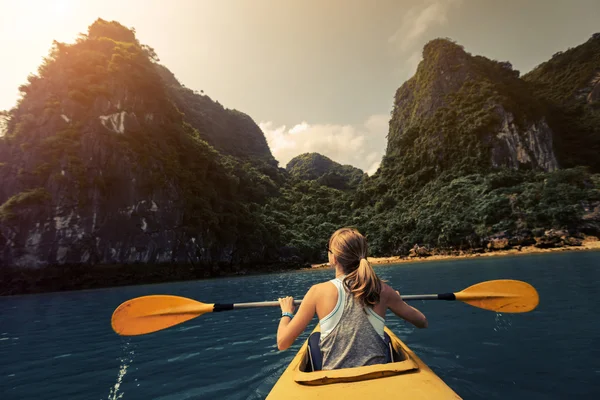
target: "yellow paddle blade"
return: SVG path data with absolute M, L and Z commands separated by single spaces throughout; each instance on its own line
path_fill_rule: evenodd
M 469 287 L 455 294 L 456 299 L 477 307 L 498 312 L 509 313 L 522 313 L 531 311 L 536 308 L 539 302 L 539 296 L 535 288 L 526 282 L 515 280 L 494 280 L 479 283 Z
M 164 295 L 153 295 L 134 298 L 123 303 L 113 312 L 111 323 L 113 329 L 117 334 L 127 336 L 141 335 L 158 331 L 181 323 L 199 316 L 205 313 L 212 312 L 214 304 L 206 304 L 190 299 L 178 296 Z

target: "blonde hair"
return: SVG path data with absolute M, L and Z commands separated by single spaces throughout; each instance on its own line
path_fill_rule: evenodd
M 366 258 L 368 248 L 366 238 L 359 232 L 355 229 L 346 227 L 339 229 L 333 233 L 329 240 L 329 249 L 335 257 L 336 262 L 340 265 L 346 275 L 344 283 L 348 289 L 363 305 L 372 307 L 380 302 L 381 281 Z

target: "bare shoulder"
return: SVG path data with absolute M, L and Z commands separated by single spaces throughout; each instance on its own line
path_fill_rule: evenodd
M 316 291 L 321 290 L 327 286 L 329 282 L 320 282 L 322 283 L 317 283 L 312 286 L 311 289 Z
M 394 290 L 391 286 L 384 282 L 382 282 L 382 286 L 381 290 L 380 295 L 381 300 L 387 303 L 389 299 L 391 299 L 393 295 L 394 297 L 397 296 L 396 290 Z
M 395 291 L 391 286 L 384 282 L 382 282 L 381 294 L 383 295 L 384 294 L 395 293 Z
M 321 282 L 323 283 L 318 283 L 311 286 L 307 293 L 307 295 L 309 294 L 313 296 L 318 296 L 329 291 L 336 288 L 331 283 L 327 282 Z
M 323 282 L 313 285 L 310 290 L 313 290 L 318 293 L 327 293 L 332 291 L 336 291 L 337 292 L 335 285 L 328 281 L 324 282 Z

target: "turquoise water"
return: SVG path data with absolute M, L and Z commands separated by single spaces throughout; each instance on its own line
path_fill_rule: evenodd
M 257 276 L 74 292 L 0 298 L 0 391 L 2 400 L 23 399 L 159 399 L 163 400 L 202 399 L 263 399 L 307 336 L 309 328 L 289 351 L 279 352 L 274 344 L 279 313 L 277 309 L 240 310 L 206 315 L 171 329 L 145 336 L 122 338 L 113 333 L 110 326 L 111 313 L 121 302 L 137 296 L 152 294 L 171 294 L 189 297 L 206 302 L 238 302 L 272 300 L 284 295 L 302 296 L 311 284 L 334 277 L 331 269 Z M 537 310 L 527 314 L 499 314 L 456 303 L 430 301 L 413 303 L 428 316 L 430 327 L 424 330 L 414 329 L 388 314 L 387 325 L 402 339 L 449 385 L 465 399 L 596 399 L 600 394 L 600 251 L 434 262 L 376 268 L 377 272 L 403 294 L 435 293 L 459 290 L 480 281 L 504 278 L 520 279 L 532 283 L 539 291 L 541 302 Z

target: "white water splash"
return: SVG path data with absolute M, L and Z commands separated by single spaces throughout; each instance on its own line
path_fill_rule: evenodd
M 505 331 L 509 330 L 512 325 L 512 321 L 511 318 L 500 313 L 496 313 L 495 319 L 496 325 L 496 326 L 493 331 Z
M 121 364 L 120 365 L 116 383 L 109 391 L 108 400 L 117 400 L 122 399 L 124 395 L 123 391 L 119 392 L 119 389 L 129 366 L 130 366 L 133 361 L 134 355 L 135 353 L 133 348 L 129 341 L 124 343 L 123 348 L 124 356 L 120 359 Z

